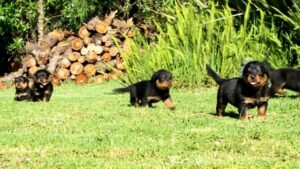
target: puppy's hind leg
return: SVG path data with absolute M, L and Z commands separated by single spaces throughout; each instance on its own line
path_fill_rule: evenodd
M 145 97 L 143 97 L 140 102 L 140 106 L 144 106 L 142 107 L 149 105 L 149 102 L 147 98 Z M 152 106 L 152 105 L 151 104 L 151 106 Z
M 284 86 L 285 84 L 284 83 L 276 84 L 278 83 L 274 84 L 271 86 L 270 93 L 269 95 L 272 97 L 274 97 L 276 93 L 283 94 L 281 95 L 286 95 L 286 92 L 284 90 Z
M 130 103 L 132 106 L 139 107 L 139 101 L 137 95 L 136 88 L 134 87 L 133 86 L 130 92 Z
M 216 110 L 217 116 L 222 117 L 224 116 L 226 107 L 228 103 L 226 102 L 224 103 L 223 101 L 219 101 L 219 99 L 217 103 Z
M 130 103 L 132 106 L 139 107 L 139 101 L 137 97 L 133 94 L 130 94 Z

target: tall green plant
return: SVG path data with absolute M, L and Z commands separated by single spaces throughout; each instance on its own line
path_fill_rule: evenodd
M 272 62 L 271 58 L 286 54 L 286 50 L 281 48 L 281 43 L 277 37 L 275 26 L 267 27 L 264 23 L 265 13 L 261 10 L 258 18 L 256 18 L 256 22 L 249 23 L 249 18 L 251 5 L 247 5 L 246 13 L 243 16 L 244 24 L 236 28 L 235 15 L 231 14 L 229 7 L 222 10 L 217 10 L 216 5 L 212 3 L 209 10 L 200 10 L 190 4 L 180 5 L 175 3 L 172 7 L 175 11 L 174 16 L 175 20 L 166 23 L 165 25 L 157 24 L 159 34 L 156 42 L 148 44 L 140 38 L 137 40 L 133 41 L 131 51 L 124 56 L 127 66 L 128 79 L 132 82 L 147 78 L 156 70 L 162 68 L 168 69 L 172 71 L 174 75 L 175 86 L 180 87 L 196 87 L 209 85 L 211 81 L 207 76 L 205 66 L 207 64 L 211 65 L 222 77 L 231 77 L 239 75 L 241 62 L 245 57 L 249 57 L 255 60 L 267 60 Z M 284 57 L 279 59 L 285 60 Z

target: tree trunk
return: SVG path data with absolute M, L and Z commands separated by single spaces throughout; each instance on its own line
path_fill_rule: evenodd
M 38 22 L 37 26 L 38 28 L 38 41 L 40 42 L 41 39 L 44 35 L 44 18 L 45 20 L 44 11 L 44 6 L 43 2 L 44 4 L 43 0 L 38 0 L 38 13 L 39 11 Z

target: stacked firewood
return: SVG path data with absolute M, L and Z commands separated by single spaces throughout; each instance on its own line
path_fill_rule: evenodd
M 22 73 L 27 72 L 27 74 L 32 75 L 39 69 L 47 69 L 53 76 L 53 83 L 58 84 L 66 80 L 75 80 L 77 84 L 83 84 L 89 82 L 101 83 L 106 80 L 116 78 L 121 75 L 122 75 L 125 70 L 124 63 L 120 50 L 128 48 L 128 39 L 124 37 L 132 38 L 134 35 L 132 19 L 124 20 L 115 19 L 116 11 L 112 12 L 101 21 L 98 16 L 93 18 L 89 21 L 81 26 L 77 34 L 72 33 L 68 31 L 58 30 L 54 30 L 46 35 L 36 43 L 27 42 L 25 47 L 27 54 L 23 61 Z

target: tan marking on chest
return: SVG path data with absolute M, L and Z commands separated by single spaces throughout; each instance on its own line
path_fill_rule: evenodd
M 29 95 L 26 93 L 21 93 L 17 94 L 17 97 L 25 96 Z
M 259 103 L 266 102 L 268 101 L 269 97 L 262 97 L 257 99 L 255 98 L 245 97 L 243 101 L 243 103 L 248 104 L 255 104 Z
M 149 100 L 153 100 L 158 101 L 162 99 L 158 96 L 149 96 L 148 95 L 147 100 L 151 101 Z

